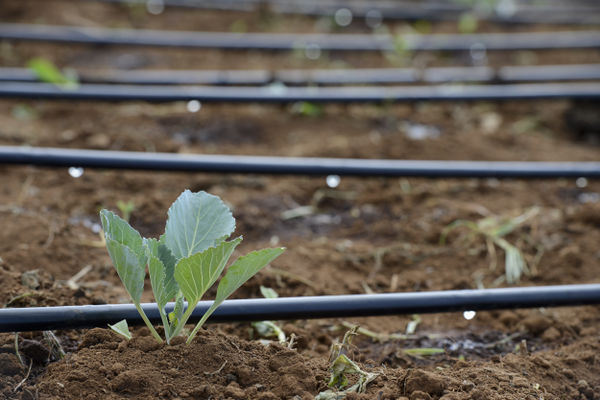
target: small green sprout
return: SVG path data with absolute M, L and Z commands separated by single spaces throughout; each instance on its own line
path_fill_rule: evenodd
M 389 63 L 396 67 L 401 67 L 405 66 L 410 65 L 412 58 L 413 60 L 414 51 L 410 49 L 410 44 L 405 37 L 404 38 L 401 34 L 393 35 L 393 50 L 384 52 L 385 57 Z
M 73 89 L 77 87 L 78 81 L 74 74 L 64 73 L 59 70 L 52 62 L 44 58 L 38 57 L 30 60 L 27 64 L 28 68 L 34 73 L 40 81 L 53 84 L 58 85 L 66 89 Z
M 292 113 L 297 114 L 307 117 L 314 118 L 321 117 L 324 113 L 323 106 L 319 104 L 314 103 L 305 101 L 295 102 L 292 108 Z
M 467 34 L 476 32 L 479 24 L 477 17 L 472 13 L 465 13 L 460 16 L 457 24 L 458 24 L 457 28 L 460 33 Z
M 121 213 L 122 217 L 125 221 L 129 222 L 132 213 L 136 208 L 135 204 L 133 201 L 129 201 L 125 202 L 118 199 L 117 203 L 117 207 Z
M 122 218 L 107 210 L 101 210 L 100 215 L 108 251 L 119 276 L 140 315 L 157 341 L 162 343 L 162 339 L 140 306 L 147 266 L 153 292 L 164 328 L 167 343 L 180 334 L 198 303 L 223 272 L 229 259 L 243 238 L 226 241 L 235 229 L 235 221 L 228 207 L 217 197 L 204 192 L 193 193 L 186 189 L 169 208 L 165 232 L 159 239 L 144 238 Z M 222 302 L 259 271 L 282 253 L 285 248 L 269 248 L 250 253 L 237 259 L 229 268 L 218 284 L 216 298 L 187 338 L 188 345 L 208 318 Z M 127 337 L 128 329 L 126 323 L 122 321 L 110 327 L 115 331 Z M 167 313 L 167 303 L 174 300 L 175 304 L 172 312 Z

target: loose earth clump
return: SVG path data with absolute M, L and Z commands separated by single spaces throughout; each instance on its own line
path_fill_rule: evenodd
M 206 191 L 222 198 L 238 221 L 233 236 L 245 236 L 232 258 L 260 248 L 286 246 L 286 252 L 241 287 L 232 297 L 259 298 L 265 286 L 283 297 L 506 287 L 505 249 L 487 242 L 494 239 L 468 228 L 488 221 L 511 221 L 530 214 L 502 237 L 519 251 L 528 267 L 514 284 L 526 286 L 600 282 L 600 181 L 559 179 L 522 181 L 489 179 L 341 178 L 338 187 L 329 187 L 323 177 L 306 177 L 167 173 L 85 169 L 79 178 L 70 177 L 66 169 L 0 166 L 0 305 L 10 307 L 130 303 L 100 236 L 99 210 L 106 208 L 123 217 L 122 204 L 131 204 L 129 223 L 146 238 L 163 234 L 168 208 L 183 190 Z M 348 392 L 346 399 L 471 400 L 600 400 L 600 308 L 591 306 L 573 308 L 545 308 L 478 312 L 466 320 L 462 313 L 320 320 L 273 321 L 286 336 L 286 344 L 262 337 L 250 323 L 206 324 L 188 346 L 184 337 L 174 337 L 169 345 L 157 343 L 147 328 L 133 328 L 131 342 L 105 328 L 0 334 L 0 399 L 311 399 L 329 389 L 331 348 L 356 324 L 361 328 L 343 353 L 364 372 L 377 375 L 361 394 Z M 444 160 L 565 161 L 597 161 L 600 157 L 590 104 L 563 100 L 365 105 L 326 105 L 309 114 L 300 106 L 204 104 L 196 114 L 188 111 L 185 103 L 87 103 L 2 99 L 0 103 L 0 145 L 14 145 L 189 153 Z M 60 67 L 100 70 L 112 68 L 183 69 L 393 67 L 388 54 L 332 53 L 313 61 L 299 54 L 83 46 L 4 41 L 0 53 L 3 66 L 23 67 L 32 57 L 46 57 Z M 53 1 L 53 7 L 42 9 L 35 0 L 7 0 L 0 11 L 1 21 L 58 24 L 147 28 L 226 30 L 241 19 L 248 31 L 287 32 L 320 32 L 330 29 L 308 17 L 267 14 L 167 9 L 161 16 L 148 15 L 145 9 L 101 2 Z M 600 63 L 600 52 L 569 49 L 557 51 L 489 53 L 489 65 Z M 414 54 L 407 66 L 451 66 L 464 64 L 464 55 Z M 415 124 L 439 133 L 419 140 L 406 132 Z M 451 22 L 432 23 L 431 32 L 455 32 L 458 28 Z M 480 31 L 501 31 L 507 27 L 483 22 Z M 151 301 L 150 280 L 146 279 L 141 302 Z M 415 27 L 399 21 L 388 27 L 402 32 Z M 557 27 L 523 25 L 518 30 L 542 31 Z M 362 24 L 351 24 L 348 32 L 366 32 Z M 212 287 L 204 297 L 213 300 L 217 291 Z M 447 230 L 457 220 L 471 223 Z M 347 374 L 351 386 L 357 375 Z
M 84 397 L 92 399 L 151 398 L 185 398 L 196 399 L 221 398 L 244 399 L 275 399 L 295 397 L 307 398 L 324 386 L 327 365 L 321 360 L 310 360 L 294 351 L 274 343 L 265 346 L 257 342 L 250 342 L 215 332 L 202 331 L 191 345 L 185 345 L 182 340 L 169 346 L 159 344 L 150 336 L 138 336 L 129 342 L 104 329 L 92 329 L 84 335 L 78 351 L 61 362 L 50 366 L 44 378 L 36 388 L 42 398 L 76 399 Z

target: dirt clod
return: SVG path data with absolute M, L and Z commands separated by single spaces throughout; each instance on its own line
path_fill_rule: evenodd
M 23 372 L 23 368 L 17 359 L 16 355 L 7 353 L 0 353 L 0 374 L 8 376 L 13 376 L 19 374 Z
M 411 370 L 408 375 L 405 382 L 405 388 L 408 393 L 414 393 L 415 391 L 428 393 L 434 395 L 441 395 L 446 387 L 446 380 L 440 376 L 430 372 L 419 370 Z
M 19 345 L 19 351 L 31 359 L 36 363 L 41 364 L 45 363 L 49 360 L 50 354 L 50 350 L 43 344 L 36 340 L 23 339 Z

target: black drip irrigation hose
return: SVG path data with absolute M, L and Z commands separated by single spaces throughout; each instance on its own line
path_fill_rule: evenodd
M 282 14 L 297 14 L 315 16 L 335 16 L 335 13 L 342 9 L 348 10 L 353 19 L 364 18 L 367 24 L 373 24 L 383 20 L 413 20 L 438 21 L 457 20 L 466 13 L 473 14 L 477 19 L 503 23 L 517 23 L 594 24 L 600 23 L 598 12 L 599 8 L 593 3 L 581 5 L 554 5 L 548 4 L 542 5 L 513 4 L 503 8 L 501 3 L 492 9 L 487 8 L 469 7 L 462 4 L 440 3 L 428 2 L 424 5 L 412 2 L 382 1 L 326 1 L 322 0 L 304 1 L 263 0 L 257 1 L 190 0 L 161 0 L 161 4 L 166 7 L 176 7 L 196 9 L 208 9 L 228 11 L 256 11 L 266 6 L 270 12 Z M 100 0 L 104 2 L 123 4 L 148 4 L 148 0 Z
M 399 46 L 404 51 L 468 51 L 473 49 L 482 50 L 528 50 L 590 48 L 600 48 L 600 31 L 575 31 L 519 33 L 405 35 L 399 36 L 363 34 L 310 34 L 254 33 L 204 32 L 117 29 L 1 23 L 0 28 L 0 39 L 43 41 L 90 44 L 182 47 L 248 50 L 282 50 L 311 49 L 341 51 L 395 51 Z
M 600 284 L 587 284 L 583 285 L 569 285 L 492 289 L 356 295 L 294 297 L 267 299 L 226 300 L 207 321 L 209 322 L 225 322 L 357 317 L 469 311 L 478 311 L 521 308 L 589 305 L 600 304 Z M 0 332 L 10 332 L 101 327 L 126 319 L 130 325 L 143 325 L 142 320 L 133 304 L 115 304 L 113 305 L 99 305 L 0 309 Z M 141 305 L 150 321 L 157 324 L 161 322 L 155 302 Z M 211 305 L 212 301 L 201 301 L 194 310 L 190 322 L 197 322 Z M 166 308 L 168 314 L 173 308 L 173 303 L 169 303 Z
M 379 86 L 293 87 L 277 84 L 258 87 L 228 86 L 119 85 L 101 84 L 82 84 L 75 87 L 66 87 L 43 83 L 15 82 L 0 82 L 0 98 L 24 98 L 58 100 L 121 101 L 146 101 L 161 102 L 195 100 L 209 102 L 291 103 L 296 102 L 337 103 L 372 102 L 444 101 L 516 100 L 523 99 L 600 99 L 600 83 L 554 83 L 532 84 L 490 85 L 444 85 L 422 86 Z
M 270 83 L 278 82 L 288 85 L 325 85 L 370 84 L 473 82 L 493 82 L 498 83 L 521 82 L 568 81 L 600 80 L 600 64 L 576 65 L 505 66 L 496 69 L 491 67 L 433 67 L 424 69 L 406 68 L 335 69 L 283 70 L 276 71 L 260 70 L 108 70 L 93 72 L 81 72 L 77 74 L 80 83 L 87 83 L 143 85 L 266 85 Z M 39 82 L 39 78 L 32 70 L 24 68 L 0 68 L 0 82 Z
M 170 171 L 188 171 L 212 173 L 251 173 L 266 174 L 309 175 L 381 176 L 388 177 L 467 178 L 558 178 L 565 177 L 576 178 L 581 177 L 596 178 L 600 177 L 600 162 L 548 162 L 476 161 L 444 161 L 320 158 L 217 155 L 188 155 L 165 153 L 154 153 L 50 148 L 7 146 L 0 146 L 0 164 L 30 165 L 52 167 L 74 167 Z

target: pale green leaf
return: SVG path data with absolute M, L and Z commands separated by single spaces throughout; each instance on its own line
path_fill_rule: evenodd
M 413 348 L 409 349 L 403 349 L 402 351 L 407 354 L 413 356 L 417 357 L 422 356 L 431 356 L 433 355 L 445 353 L 445 349 L 441 348 Z
M 278 298 L 278 294 L 274 289 L 266 287 L 261 285 L 260 287 L 260 291 L 264 298 Z
M 209 309 L 202 318 L 200 322 L 203 323 L 214 311 L 220 304 L 260 270 L 267 265 L 284 252 L 285 248 L 269 248 L 252 252 L 239 258 L 229 267 L 227 272 L 219 283 L 215 300 Z
M 126 246 L 141 258 L 144 254 L 143 240 L 140 234 L 124 220 L 109 210 L 104 209 L 100 211 L 101 221 L 106 240 L 111 239 Z
M 211 247 L 200 253 L 179 260 L 175 268 L 175 279 L 188 302 L 188 307 L 193 307 L 201 299 L 203 295 L 216 281 L 225 267 L 226 264 L 237 245 L 241 242 L 242 238 L 241 237 L 229 242 L 222 242 L 216 247 Z
M 193 193 L 187 189 L 178 198 L 169 209 L 165 232 L 163 240 L 177 259 L 186 258 L 215 246 L 231 234 L 235 228 L 235 221 L 229 209 L 219 197 L 203 192 Z
M 63 84 L 77 85 L 77 81 L 72 78 L 67 76 L 60 71 L 51 61 L 40 57 L 29 60 L 27 64 L 28 68 L 35 74 L 40 81 L 55 84 Z
M 179 290 L 179 287 L 174 277 L 174 272 L 176 261 L 166 246 L 153 239 L 145 239 L 149 254 L 148 263 L 148 268 L 154 296 L 160 310 L 163 310 L 165 304 L 175 297 Z
M 183 295 L 180 290 L 176 297 L 175 305 L 172 312 L 168 314 L 169 321 L 175 328 L 179 323 L 184 313 L 184 299 Z
M 131 334 L 128 327 L 127 321 L 124 319 L 120 321 L 113 325 L 108 325 L 112 330 L 118 334 L 123 336 L 129 340 L 132 338 Z
M 174 298 L 178 291 L 178 287 L 172 274 L 168 280 L 166 269 L 163 263 L 157 257 L 149 256 L 148 267 L 153 293 L 158 306 L 162 310 L 169 301 Z
M 127 246 L 107 237 L 106 241 L 106 245 L 111 258 L 119 276 L 131 298 L 135 303 L 139 303 L 142 295 L 144 283 L 146 259 L 145 255 L 139 257 Z

